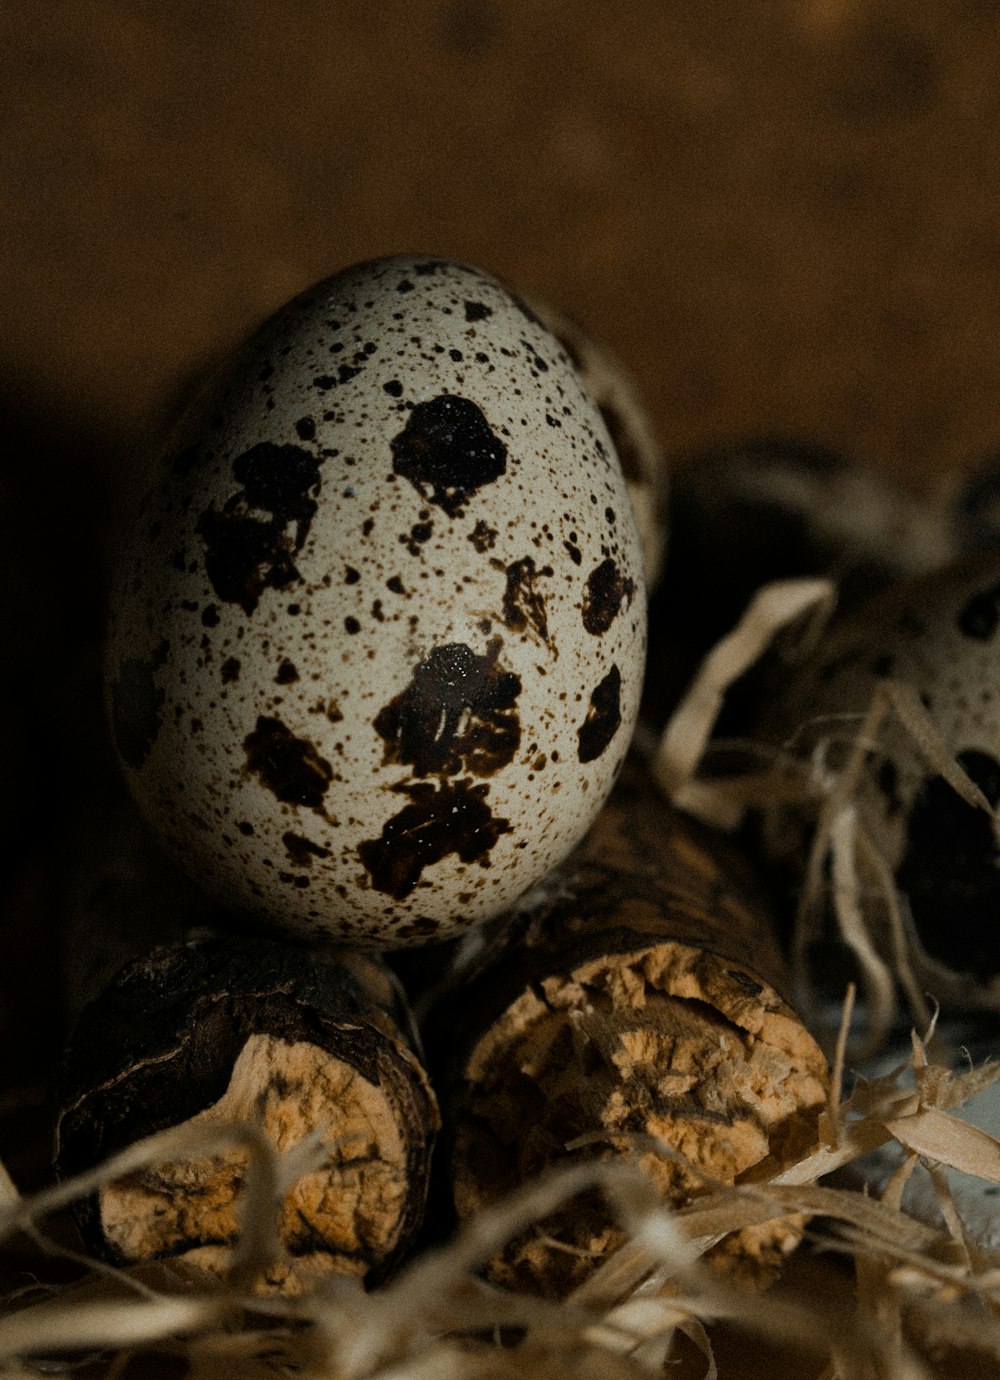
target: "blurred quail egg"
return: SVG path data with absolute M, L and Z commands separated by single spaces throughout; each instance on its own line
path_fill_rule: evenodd
M 562 860 L 590 826 L 624 760 L 638 705 L 645 647 L 643 557 L 627 490 L 608 429 L 562 345 L 519 298 L 483 272 L 445 260 L 407 256 L 362 263 L 318 285 L 278 312 L 236 356 L 208 398 L 176 427 L 125 542 L 112 597 L 106 692 L 114 740 L 131 791 L 170 851 L 223 904 L 274 926 L 388 948 L 442 938 L 502 911 Z
M 852 811 L 861 845 L 856 851 L 857 878 L 865 917 L 884 951 L 891 952 L 878 861 L 888 868 L 903 899 L 909 960 L 927 990 L 958 1007 L 1000 1008 L 1000 829 L 995 812 L 1000 801 L 1000 701 L 997 670 L 1000 653 L 1000 553 L 986 550 L 883 591 L 834 624 L 822 644 L 766 707 L 759 724 L 760 735 L 801 760 L 854 784 L 838 808 Z M 788 864 L 800 886 L 805 870 L 806 844 L 790 811 L 779 803 L 771 811 L 764 839 L 772 857 Z M 988 811 L 963 798 L 943 773 L 957 763 L 990 807 Z M 887 708 L 872 725 L 864 722 L 881 695 Z M 856 780 L 847 763 L 861 748 Z

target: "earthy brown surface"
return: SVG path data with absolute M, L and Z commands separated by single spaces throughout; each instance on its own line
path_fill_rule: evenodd
M 301 0 L 280 10 L 247 0 L 225 7 L 76 0 L 76 4 L 7 6 L 0 31 L 5 96 L 3 346 L 5 368 L 45 406 L 131 441 L 192 366 L 308 282 L 354 259 L 405 248 L 451 253 L 496 270 L 572 311 L 635 366 L 672 450 L 721 431 L 790 428 L 865 451 L 918 481 L 997 439 L 994 398 L 1000 366 L 993 346 L 1000 244 L 994 212 L 1000 17 L 986 0 L 765 0 L 750 7 L 640 0 L 613 7 L 568 0 L 389 0 L 381 6 Z

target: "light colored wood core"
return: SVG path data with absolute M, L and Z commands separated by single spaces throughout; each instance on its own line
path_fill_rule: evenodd
M 320 1130 L 325 1157 L 322 1168 L 306 1174 L 287 1192 L 281 1204 L 280 1235 L 288 1259 L 274 1263 L 265 1287 L 283 1292 L 299 1292 L 319 1276 L 331 1273 L 361 1275 L 394 1248 L 402 1227 L 407 1191 L 407 1157 L 396 1109 L 383 1089 L 369 1082 L 348 1064 L 305 1040 L 292 1043 L 260 1033 L 248 1038 L 236 1060 L 228 1087 L 219 1100 L 185 1124 L 211 1121 L 243 1122 L 259 1126 L 278 1151 L 288 1150 L 313 1131 Z M 101 1224 L 108 1240 L 129 1260 L 173 1254 L 223 1275 L 228 1268 L 237 1231 L 237 1199 L 247 1172 L 247 1154 L 237 1148 L 228 1154 L 162 1164 L 106 1187 L 100 1195 Z
M 815 1042 L 777 994 L 722 958 L 674 941 L 591 961 L 566 974 L 545 979 L 522 992 L 473 1047 L 464 1071 L 468 1090 L 453 1156 L 456 1207 L 463 1217 L 552 1164 L 574 1156 L 633 1157 L 667 1200 L 680 1204 L 716 1181 L 732 1184 L 760 1178 L 792 1162 L 815 1140 L 817 1116 L 825 1101 L 826 1063 Z M 591 1262 L 617 1243 L 619 1233 L 599 1195 L 591 1195 L 544 1222 L 541 1232 L 513 1243 L 489 1268 L 495 1282 L 559 1293 L 585 1276 Z M 753 1271 L 795 1242 L 793 1226 L 773 1223 L 727 1249 L 736 1262 L 751 1257 Z

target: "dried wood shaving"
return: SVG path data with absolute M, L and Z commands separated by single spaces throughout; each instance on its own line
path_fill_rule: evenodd
M 132 1362 L 169 1358 L 175 1374 L 213 1380 L 239 1373 L 242 1380 L 293 1374 L 325 1380 L 503 1380 L 529 1372 L 543 1380 L 635 1380 L 660 1374 L 682 1344 L 701 1357 L 704 1380 L 726 1380 L 712 1356 L 713 1329 L 724 1320 L 751 1339 L 795 1342 L 810 1359 L 811 1374 L 846 1380 L 924 1380 L 936 1374 L 928 1358 L 954 1348 L 1000 1359 L 1000 1252 L 973 1245 L 954 1209 L 943 1172 L 936 1181 L 946 1209 L 944 1230 L 921 1223 L 899 1209 L 903 1185 L 918 1157 L 994 1180 L 1000 1175 L 1000 1143 L 951 1114 L 1000 1073 L 1000 1065 L 955 1071 L 929 1058 L 927 1040 L 914 1037 L 912 1060 L 842 1099 L 835 1090 L 822 1126 L 823 1141 L 774 1181 L 716 1189 L 680 1212 L 668 1209 L 630 1162 L 579 1164 L 552 1174 L 477 1214 L 447 1246 L 417 1255 L 390 1283 L 368 1294 L 350 1277 L 330 1277 L 302 1296 L 261 1298 L 253 1294 L 254 1277 L 280 1257 L 276 1210 L 293 1177 L 311 1171 L 322 1148 L 308 1141 L 279 1154 L 250 1127 L 218 1123 L 179 1127 L 130 1147 L 91 1173 L 24 1199 L 9 1190 L 0 1205 L 0 1240 L 23 1230 L 41 1231 L 45 1215 L 83 1193 L 158 1162 L 241 1150 L 250 1162 L 241 1202 L 241 1238 L 224 1278 L 169 1262 L 130 1270 L 94 1269 L 82 1284 L 8 1297 L 0 1314 L 0 1364 L 4 1378 L 32 1375 L 85 1358 L 88 1377 L 133 1375 Z M 604 1192 L 625 1234 L 625 1244 L 566 1300 L 555 1302 L 488 1286 L 477 1271 L 505 1241 L 587 1188 Z M 778 1214 L 812 1219 L 811 1237 L 855 1262 L 854 1302 L 842 1292 L 804 1301 L 775 1293 L 758 1296 L 733 1287 L 701 1261 L 712 1243 Z M 893 1137 L 910 1152 L 881 1200 L 816 1182 L 831 1164 L 845 1164 Z

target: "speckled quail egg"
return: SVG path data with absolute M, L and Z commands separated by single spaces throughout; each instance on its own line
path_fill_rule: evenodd
M 388 948 L 446 937 L 504 910 L 562 860 L 593 821 L 623 762 L 638 706 L 645 650 L 645 598 L 639 537 L 611 437 L 563 347 L 516 295 L 485 273 L 446 260 L 406 256 L 364 263 L 323 282 L 278 312 L 235 357 L 210 395 L 176 428 L 124 545 L 111 603 L 106 692 L 114 742 L 133 794 L 171 853 L 223 904 L 273 926 Z
M 904 904 L 912 967 L 935 996 L 965 1005 L 1000 1008 L 1000 848 L 996 818 L 964 799 L 941 772 L 956 761 L 993 808 L 1000 804 L 1000 552 L 969 556 L 943 569 L 905 581 L 866 602 L 832 627 L 823 644 L 762 715 L 762 734 L 826 775 L 830 785 L 850 780 L 848 763 L 860 740 L 860 774 L 839 808 L 854 810 L 861 844 L 853 856 L 859 893 L 872 935 L 889 951 L 882 889 L 875 859 L 884 859 Z M 766 834 L 771 853 L 796 859 L 797 835 L 786 810 L 778 810 Z M 880 696 L 885 713 L 864 721 Z

